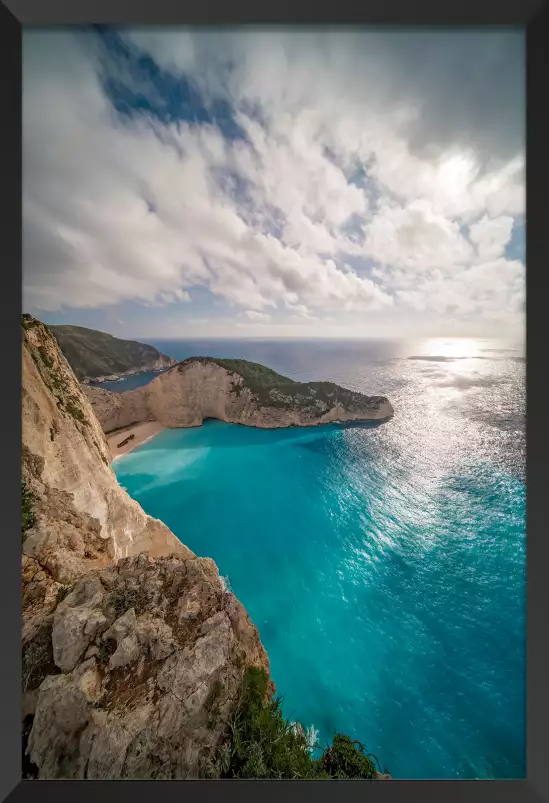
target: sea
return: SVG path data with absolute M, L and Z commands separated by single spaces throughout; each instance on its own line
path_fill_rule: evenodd
M 272 675 L 287 719 L 303 723 L 322 748 L 340 731 L 360 741 L 396 779 L 525 778 L 525 359 L 523 345 L 498 341 L 442 338 L 416 341 L 348 340 L 251 340 L 151 341 L 161 351 L 179 359 L 197 355 L 244 358 L 265 364 L 284 375 L 301 381 L 326 379 L 367 394 L 388 396 L 395 416 L 383 425 L 327 426 L 306 429 L 262 430 L 208 420 L 200 428 L 166 430 L 113 464 L 119 481 L 148 513 L 163 520 L 193 552 L 214 558 L 227 585 L 246 607 L 269 654 Z M 122 392 L 155 376 L 141 375 L 102 386 Z

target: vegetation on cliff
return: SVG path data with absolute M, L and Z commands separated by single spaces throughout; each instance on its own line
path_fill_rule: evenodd
M 88 424 L 87 420 L 81 408 L 79 400 L 71 389 L 71 383 L 64 366 L 60 364 L 57 344 L 49 328 L 40 321 L 27 314 L 23 314 L 21 318 L 22 329 L 27 333 L 31 330 L 35 330 L 42 342 L 38 345 L 33 346 L 31 340 L 27 339 L 30 354 L 40 373 L 42 379 L 54 396 L 58 408 L 83 424 Z M 50 431 L 51 441 L 55 436 L 55 428 Z
M 230 359 L 207 357 L 190 357 L 178 365 L 179 370 L 184 370 L 185 366 L 198 362 L 205 364 L 214 363 L 236 376 L 231 391 L 238 397 L 244 388 L 248 388 L 254 396 L 260 406 L 276 407 L 288 410 L 298 410 L 313 409 L 319 417 L 339 402 L 349 411 L 360 410 L 367 405 L 369 409 L 376 410 L 386 399 L 380 396 L 369 396 L 343 388 L 333 382 L 323 381 L 300 382 L 281 375 L 264 365 L 241 359 Z M 236 377 L 241 377 L 242 381 L 238 381 Z
M 21 530 L 24 539 L 26 531 L 32 527 L 35 523 L 34 502 L 34 498 L 32 493 L 23 480 L 21 486 Z
M 103 332 L 78 326 L 64 325 L 53 325 L 49 327 L 78 379 L 93 378 L 132 371 L 151 370 L 155 365 L 166 367 L 175 363 L 173 359 L 161 353 L 152 346 L 134 341 L 120 339 Z
M 23 313 L 21 317 L 21 322 L 22 328 L 26 331 L 34 328 L 38 326 L 42 326 L 47 329 L 46 325 L 41 322 L 37 319 L 27 313 Z
M 310 745 L 302 728 L 284 718 L 279 697 L 267 701 L 268 679 L 263 668 L 249 667 L 246 672 L 240 689 L 239 698 L 218 762 L 221 777 L 230 778 L 317 779 L 373 779 L 379 777 L 374 763 L 375 757 L 367 754 L 361 744 L 342 734 L 335 735 L 332 744 L 324 749 L 319 758 L 313 758 Z

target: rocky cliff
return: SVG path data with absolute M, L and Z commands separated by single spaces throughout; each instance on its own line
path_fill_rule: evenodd
M 77 377 L 82 381 L 103 381 L 145 371 L 159 371 L 176 364 L 176 360 L 160 352 L 154 347 L 143 343 L 116 338 L 109 334 L 84 327 L 65 325 L 57 325 L 49 327 Z
M 214 418 L 227 422 L 265 428 L 296 426 L 313 426 L 333 422 L 368 421 L 382 421 L 391 417 L 393 410 L 388 400 L 382 396 L 369 396 L 351 391 L 329 382 L 315 382 L 301 383 L 282 376 L 261 365 L 242 360 L 230 360 L 196 357 L 185 360 L 144 386 L 121 394 L 114 394 L 102 389 L 89 387 L 85 391 L 105 432 L 143 421 L 157 421 L 166 427 L 187 427 L 201 425 L 206 418 Z
M 142 554 L 84 575 L 42 620 L 40 628 L 24 644 L 24 681 L 27 685 L 26 702 L 34 717 L 27 744 L 30 759 L 38 768 L 40 778 L 141 778 L 145 779 L 201 777 L 215 773 L 215 758 L 223 739 L 246 665 L 269 667 L 267 657 L 254 626 L 235 596 L 225 591 L 213 560 L 173 556 L 153 560 Z
M 150 517 L 120 487 L 110 467 L 110 454 L 100 424 L 51 333 L 39 322 L 26 316 L 23 322 L 22 423 L 22 565 L 23 711 L 28 773 L 43 778 L 181 778 L 217 774 L 215 763 L 246 667 L 256 666 L 268 673 L 268 660 L 256 630 L 238 600 L 226 590 L 213 561 L 193 555 L 161 522 Z
M 54 567 L 61 581 L 68 582 L 88 568 L 93 568 L 106 560 L 132 555 L 144 550 L 155 556 L 177 551 L 186 556 L 190 554 L 163 523 L 146 515 L 141 508 L 118 484 L 110 465 L 111 456 L 101 427 L 87 399 L 55 340 L 43 324 L 35 321 L 24 328 L 22 379 L 22 478 L 36 498 L 37 523 L 25 541 L 24 552 Z

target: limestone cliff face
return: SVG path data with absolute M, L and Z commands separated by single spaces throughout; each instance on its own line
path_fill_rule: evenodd
M 118 559 L 144 550 L 153 555 L 164 555 L 171 552 L 190 553 L 164 524 L 146 515 L 140 506 L 120 487 L 110 466 L 111 456 L 101 428 L 87 399 L 55 340 L 40 322 L 24 329 L 22 379 L 22 475 L 36 500 L 37 522 L 24 542 L 24 554 L 37 558 L 64 583 L 80 575 L 85 568 L 92 568 L 110 558 Z
M 153 414 L 146 407 L 147 395 L 143 393 L 134 391 L 129 391 L 122 393 L 114 393 L 102 388 L 82 385 L 82 388 L 93 408 L 95 414 L 105 433 L 118 429 L 131 424 L 154 420 Z M 136 390 L 141 391 L 141 387 Z
M 27 756 L 34 774 L 41 778 L 179 778 L 216 776 L 216 764 L 245 669 L 257 665 L 269 672 L 269 662 L 256 629 L 236 597 L 226 589 L 213 560 L 197 557 L 180 543 L 165 525 L 149 516 L 120 487 L 110 467 L 110 454 L 99 422 L 53 337 L 40 322 L 28 318 L 24 321 L 22 393 L 22 479 L 31 495 L 34 519 L 23 534 L 22 578 L 23 704 Z
M 371 397 L 349 391 L 331 383 L 300 383 L 281 377 L 268 369 L 245 361 L 218 360 L 207 358 L 190 358 L 172 368 L 145 386 L 120 394 L 114 394 L 102 389 L 84 388 L 86 393 L 105 432 L 134 423 L 155 420 L 167 427 L 186 427 L 199 426 L 206 418 L 215 418 L 227 422 L 263 428 L 273 428 L 293 426 L 313 426 L 334 422 L 365 421 L 382 421 L 391 417 L 393 410 L 386 397 Z

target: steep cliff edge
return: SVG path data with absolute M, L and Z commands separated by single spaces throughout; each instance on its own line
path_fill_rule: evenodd
M 138 504 L 120 487 L 110 466 L 111 456 L 101 428 L 87 399 L 55 340 L 44 325 L 37 321 L 24 324 L 22 379 L 22 478 L 35 497 L 36 523 L 25 540 L 24 553 L 39 559 L 65 583 L 89 568 L 93 568 L 111 558 L 116 559 L 145 551 L 152 555 L 164 555 L 175 551 L 187 556 L 189 552 L 163 523 L 146 515 Z
M 173 779 L 206 777 L 273 778 L 382 778 L 362 745 L 339 733 L 319 759 L 313 759 L 303 727 L 284 719 L 269 673 L 269 662 L 257 631 L 240 602 L 226 588 L 212 559 L 195 557 L 161 522 L 151 518 L 120 488 L 109 465 L 110 455 L 101 426 L 48 327 L 27 316 L 23 321 L 22 424 L 22 664 L 23 776 L 47 779 Z
M 100 424 L 54 338 L 40 322 L 27 318 L 23 322 L 22 425 L 22 560 L 23 714 L 27 736 L 27 754 L 33 773 L 41 778 L 184 778 L 219 773 L 214 763 L 247 667 L 257 666 L 268 675 L 269 663 L 256 629 L 233 593 L 227 592 L 213 560 L 197 557 L 179 542 L 165 525 L 149 516 L 120 488 L 110 467 L 110 455 Z
M 84 389 L 105 432 L 145 421 L 157 421 L 166 427 L 188 427 L 201 425 L 206 418 L 214 418 L 227 422 L 263 428 L 273 428 L 293 426 L 314 426 L 332 422 L 385 421 L 393 415 L 393 408 L 384 396 L 368 396 L 348 390 L 330 382 L 298 382 L 282 376 L 262 365 L 242 360 L 193 357 L 185 360 L 144 386 L 118 395 L 93 387 Z

